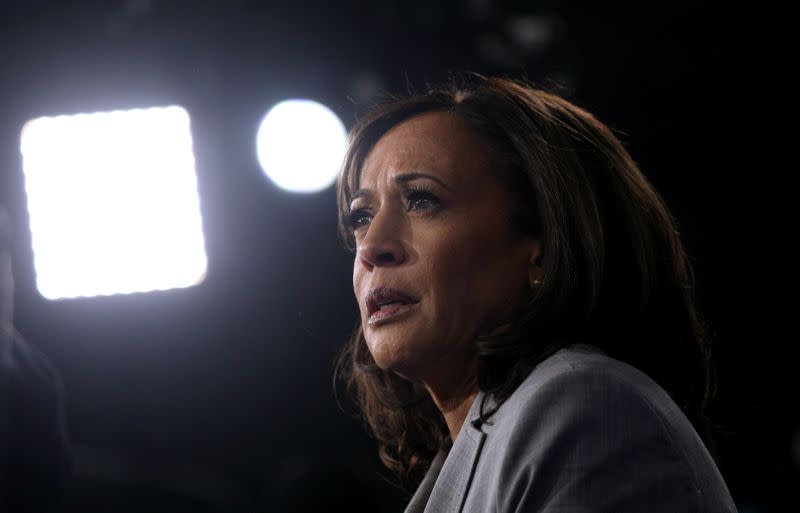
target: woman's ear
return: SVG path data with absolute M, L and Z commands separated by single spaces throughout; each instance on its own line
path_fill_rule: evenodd
M 531 247 L 529 255 L 529 260 L 528 277 L 530 286 L 533 290 L 540 285 L 543 277 L 543 246 L 541 240 L 531 240 Z

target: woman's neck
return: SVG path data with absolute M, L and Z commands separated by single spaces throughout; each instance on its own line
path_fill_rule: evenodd
M 426 386 L 434 402 L 442 414 L 448 427 L 451 439 L 454 442 L 478 393 L 478 386 L 473 376 L 458 387 L 452 387 L 447 390 L 427 385 Z

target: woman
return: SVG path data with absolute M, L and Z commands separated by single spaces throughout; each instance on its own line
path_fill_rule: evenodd
M 405 482 L 418 485 L 407 512 L 519 512 L 736 511 L 725 483 L 692 424 L 705 435 L 703 411 L 711 393 L 707 340 L 693 303 L 690 268 L 672 218 L 663 202 L 611 131 L 589 113 L 560 98 L 518 81 L 470 76 L 465 83 L 378 107 L 354 127 L 338 187 L 340 229 L 347 244 L 355 253 L 353 284 L 362 319 L 339 363 L 369 428 L 379 443 L 381 460 Z

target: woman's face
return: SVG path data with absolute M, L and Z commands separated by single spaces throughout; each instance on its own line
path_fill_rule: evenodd
M 497 178 L 502 166 L 488 144 L 455 115 L 441 111 L 419 115 L 392 128 L 379 140 L 365 160 L 358 189 L 353 195 L 349 220 L 357 246 L 353 277 L 354 290 L 360 309 L 363 331 L 369 350 L 379 366 L 414 381 L 426 381 L 434 376 L 449 373 L 456 367 L 464 369 L 473 362 L 472 344 L 478 334 L 491 329 L 507 316 L 529 282 L 530 261 L 538 254 L 539 242 L 521 236 L 510 224 L 510 196 Z

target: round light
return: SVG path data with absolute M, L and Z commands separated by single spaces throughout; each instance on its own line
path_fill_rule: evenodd
M 260 164 L 266 175 L 278 186 L 288 191 L 305 193 L 316 192 L 326 188 L 335 181 L 346 149 L 347 135 L 343 123 L 334 112 L 322 104 L 308 100 L 288 100 L 276 104 L 264 117 L 259 127 L 256 139 L 257 156 Z

